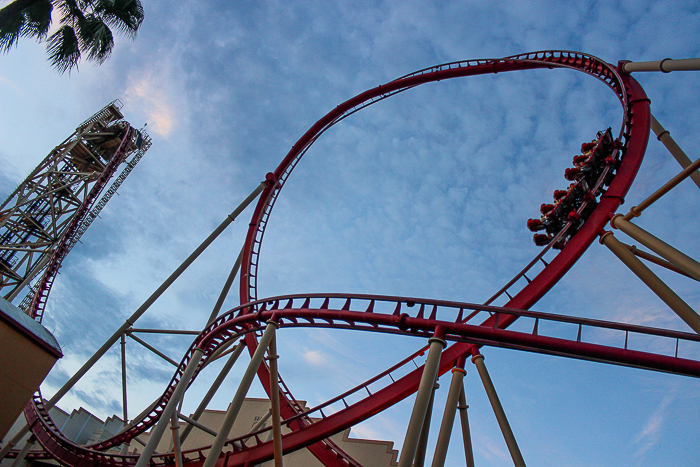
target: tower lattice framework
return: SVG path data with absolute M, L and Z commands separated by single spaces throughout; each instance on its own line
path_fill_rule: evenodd
M 73 134 L 52 150 L 48 155 L 12 193 L 0 207 L 0 295 L 11 302 L 27 289 L 26 296 L 18 306 L 40 320 L 44 307 L 35 305 L 33 310 L 28 309 L 34 295 L 53 281 L 52 277 L 30 284 L 45 270 L 47 275 L 55 275 L 63 258 L 72 248 L 150 147 L 152 142 L 145 131 L 132 129 L 121 112 L 122 103 L 116 99 L 79 125 Z M 113 178 L 119 169 L 121 174 Z

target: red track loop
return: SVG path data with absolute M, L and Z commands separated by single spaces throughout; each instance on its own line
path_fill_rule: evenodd
M 640 85 L 628 75 L 620 75 L 615 67 L 593 56 L 574 52 L 544 51 L 497 59 L 455 62 L 418 71 L 367 91 L 339 105 L 313 125 L 295 144 L 274 172 L 275 184 L 271 184 L 263 191 L 252 218 L 244 247 L 240 288 L 241 304 L 257 299 L 257 280 L 260 249 L 268 219 L 282 187 L 300 159 L 321 134 L 344 118 L 378 101 L 421 84 L 459 77 L 543 68 L 569 68 L 586 73 L 604 82 L 617 96 L 623 108 L 622 126 L 617 139 L 622 149 L 614 151 L 613 157 L 619 157 L 622 163 L 609 189 L 584 225 L 559 254 L 521 290 L 511 296 L 506 306 L 510 308 L 526 309 L 532 306 L 554 286 L 581 256 L 608 222 L 609 216 L 617 210 L 632 183 L 641 163 L 649 137 L 650 123 L 649 101 Z M 328 451 L 324 447 L 315 445 L 309 448 L 325 465 L 341 466 L 354 461 L 345 455 L 332 458 L 318 457 Z M 293 397 L 281 387 L 280 394 L 282 416 L 286 419 L 297 414 Z M 471 353 L 471 346 L 459 344 L 445 351 L 442 358 L 451 367 L 461 355 Z M 395 384 L 394 393 L 406 397 L 417 390 L 418 379 Z M 358 422 L 370 417 L 379 411 L 351 407 L 344 410 Z M 487 303 L 490 303 L 528 271 L 543 256 L 543 251 L 518 275 Z M 269 373 L 263 364 L 258 371 L 259 378 L 269 395 Z M 257 345 L 256 337 L 252 333 L 245 338 L 251 355 Z M 511 324 L 517 317 L 511 316 L 499 321 L 498 326 L 504 328 Z M 490 327 L 495 323 L 488 318 L 483 324 Z M 375 394 L 366 399 L 376 398 Z
M 545 51 L 497 59 L 456 62 L 421 70 L 360 94 L 335 108 L 311 127 L 293 147 L 275 171 L 255 208 L 243 252 L 240 290 L 241 306 L 217 318 L 195 341 L 162 395 L 143 418 L 136 420 L 119 435 L 88 447 L 78 446 L 66 439 L 54 425 L 41 403 L 40 395 L 24 410 L 32 430 L 47 453 L 66 466 L 123 466 L 135 464 L 136 457 L 113 455 L 100 451 L 129 441 L 155 424 L 181 376 L 195 346 L 206 346 L 206 352 L 198 371 L 202 369 L 217 347 L 244 333 L 251 354 L 257 345 L 255 334 L 275 312 L 285 326 L 319 326 L 428 336 L 439 323 L 446 330 L 446 339 L 457 343 L 444 350 L 439 374 L 449 371 L 460 356 L 471 351 L 472 346 L 494 345 L 654 369 L 700 376 L 700 363 L 626 349 L 615 349 L 599 345 L 506 331 L 506 327 L 519 317 L 562 320 L 568 319 L 524 312 L 548 291 L 571 267 L 599 234 L 622 202 L 640 166 L 649 136 L 650 122 L 649 102 L 639 84 L 628 75 L 620 74 L 616 68 L 593 56 L 573 52 Z M 511 297 L 505 308 L 491 308 L 481 305 L 455 304 L 463 309 L 490 310 L 496 313 L 477 326 L 463 323 L 466 316 L 441 320 L 439 315 L 386 314 L 369 309 L 361 312 L 350 310 L 351 300 L 363 300 L 360 296 L 345 296 L 348 305 L 337 310 L 324 305 L 312 310 L 306 302 L 301 308 L 293 308 L 293 297 L 287 297 L 289 304 L 280 309 L 278 299 L 273 311 L 265 308 L 265 300 L 257 301 L 257 272 L 261 243 L 269 216 L 282 187 L 300 159 L 320 135 L 342 119 L 376 102 L 413 87 L 430 82 L 460 77 L 541 68 L 564 68 L 578 70 L 601 80 L 616 94 L 623 108 L 623 122 L 617 140 L 622 145 L 613 155 L 621 159 L 621 164 L 610 187 L 584 225 L 560 253 L 522 288 L 511 296 L 507 290 L 542 258 L 543 251 L 487 303 L 504 293 Z M 422 368 L 418 369 L 328 417 L 319 412 L 320 420 L 315 421 L 300 413 L 295 398 L 280 379 L 281 416 L 293 431 L 283 438 L 285 453 L 307 446 L 324 465 L 359 465 L 326 438 L 366 419 L 405 398 L 417 390 Z M 220 458 L 218 466 L 230 466 L 261 462 L 272 457 L 272 446 L 253 436 L 250 447 L 235 447 Z M 692 339 L 684 334 L 666 335 L 661 331 L 626 328 L 620 332 L 650 332 L 676 339 Z M 193 466 L 202 462 L 201 449 L 185 454 L 186 462 Z M 423 313 L 428 305 L 435 308 L 455 306 L 444 302 L 417 300 Z M 257 370 L 262 383 L 269 394 L 268 367 L 264 364 Z M 164 455 L 152 458 L 155 464 L 173 463 L 171 457 Z M 403 299 L 373 297 L 370 303 L 392 301 L 400 303 Z M 390 369 L 371 380 L 376 381 L 394 371 Z M 591 326 L 595 323 L 572 320 L 580 326 Z M 394 367 L 410 362 L 415 354 Z M 345 394 L 367 387 L 369 382 Z M 342 394 L 333 401 L 344 400 Z

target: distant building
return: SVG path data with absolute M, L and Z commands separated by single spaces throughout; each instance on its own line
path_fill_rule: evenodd
M 79 444 L 89 444 L 112 437 L 123 428 L 123 420 L 116 416 L 110 417 L 104 422 L 83 408 L 74 410 L 70 415 L 58 408 L 52 408 L 50 413 L 57 427 L 70 439 Z M 393 449 L 393 442 L 351 438 L 349 428 L 330 438 L 344 451 L 366 467 L 388 467 L 397 465 L 398 450 Z M 252 398 L 246 399 L 229 434 L 229 439 L 244 435 L 269 412 L 270 400 Z M 324 467 L 306 448 L 284 456 L 284 467 Z M 194 427 L 182 446 L 183 452 L 212 444 L 214 436 Z M 226 412 L 221 410 L 206 410 L 199 419 L 199 423 L 217 432 L 223 421 Z M 173 451 L 173 441 L 169 429 L 155 450 L 160 453 Z M 147 431 L 130 444 L 129 453 L 139 453 L 150 437 Z M 56 465 L 54 461 L 27 460 L 27 465 Z M 17 422 L 7 436 L 12 437 L 21 426 Z M 7 467 L 11 465 L 13 459 L 5 459 L 0 466 Z M 273 461 L 262 463 L 260 467 L 270 467 L 274 465 Z M 186 422 L 180 422 L 180 433 L 186 427 Z M 16 448 L 21 449 L 25 441 L 23 440 Z M 288 433 L 289 429 L 283 427 L 283 434 Z M 305 402 L 299 401 L 303 408 Z M 263 426 L 270 425 L 268 420 Z M 204 456 L 208 452 L 203 450 Z

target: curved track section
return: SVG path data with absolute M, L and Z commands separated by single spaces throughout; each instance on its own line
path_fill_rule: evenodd
M 648 141 L 650 126 L 649 102 L 641 86 L 628 75 L 621 75 L 615 67 L 595 57 L 580 53 L 560 51 L 545 51 L 489 60 L 475 60 L 450 63 L 418 71 L 367 91 L 341 104 L 318 121 L 296 142 L 273 174 L 273 182 L 263 192 L 253 215 L 243 252 L 240 288 L 241 304 L 257 299 L 257 283 L 259 256 L 267 222 L 279 194 L 296 165 L 311 146 L 325 131 L 348 116 L 381 100 L 419 85 L 440 80 L 494 73 L 525 70 L 563 68 L 581 71 L 602 81 L 616 94 L 623 110 L 622 126 L 615 141 L 616 148 L 612 157 L 620 160 L 621 164 L 611 185 L 583 226 L 560 253 L 532 279 L 526 275 L 547 251 L 542 252 L 486 303 L 491 303 L 502 294 L 507 294 L 509 301 L 504 306 L 517 309 L 527 309 L 536 303 L 573 265 L 599 234 L 622 202 L 640 166 Z M 299 408 L 283 383 L 280 388 L 281 412 L 284 419 L 297 415 Z M 449 364 L 453 366 L 461 355 L 473 353 L 474 346 L 460 344 L 444 351 L 442 359 L 450 356 Z M 344 465 L 354 462 L 347 455 L 330 459 L 318 457 L 329 450 L 312 445 L 311 450 L 325 465 Z M 407 396 L 417 390 L 419 378 L 394 384 L 394 393 Z M 269 395 L 269 374 L 264 364 L 258 371 L 259 378 Z M 528 285 L 511 295 L 509 290 L 523 276 Z M 257 346 L 255 335 L 251 334 L 245 338 L 251 355 Z M 513 314 L 500 321 L 497 326 L 505 329 L 518 317 Z M 606 168 L 596 185 L 597 189 L 611 168 Z M 550 244 L 549 248 L 566 232 L 568 225 Z M 495 319 L 489 318 L 482 323 L 486 326 L 492 326 Z M 366 411 L 364 419 L 374 415 L 377 411 Z M 348 407 L 345 411 L 356 414 L 359 409 Z M 578 212 L 586 208 L 585 202 Z M 379 397 L 371 394 L 368 399 Z
M 205 355 L 198 369 L 198 373 L 222 345 L 248 334 L 263 330 L 268 320 L 275 320 L 281 328 L 308 327 L 341 329 L 415 336 L 429 338 L 439 329 L 444 333 L 444 339 L 455 343 L 445 353 L 462 345 L 496 346 L 665 372 L 700 378 L 700 361 L 662 353 L 667 341 L 686 342 L 700 342 L 700 335 L 625 324 L 474 304 L 412 298 L 363 295 L 310 294 L 275 297 L 240 306 L 220 316 L 196 338 L 164 393 L 156 402 L 147 417 L 148 422 L 135 425 L 112 440 L 111 445 L 119 444 L 144 431 L 144 426 L 158 418 L 197 346 L 205 350 Z M 299 427 L 283 437 L 284 452 L 288 453 L 308 446 L 361 421 L 365 411 L 379 411 L 409 395 L 411 383 L 422 375 L 416 370 L 394 381 L 391 373 L 399 373 L 402 365 L 411 363 L 416 354 L 379 375 L 335 398 L 285 420 L 286 425 Z M 135 464 L 139 456 L 124 456 L 98 451 L 107 447 L 107 443 L 93 445 L 91 449 L 76 445 L 62 436 L 47 418 L 38 395 L 34 401 L 39 413 L 25 412 L 34 433 L 47 452 L 62 464 L 72 466 L 84 465 L 125 466 Z M 273 458 L 272 443 L 260 440 L 269 428 L 227 441 L 228 452 L 223 455 L 219 464 L 226 467 L 260 463 Z M 651 335 L 660 338 L 655 348 L 639 349 L 596 342 L 592 339 L 582 339 L 582 335 L 596 335 L 590 329 L 605 329 L 618 332 L 623 343 L 623 335 Z M 534 322 L 532 332 L 514 331 L 464 322 L 464 316 L 475 318 L 480 314 L 487 314 L 503 321 L 514 316 Z M 352 413 L 340 411 L 326 417 L 322 409 L 338 402 L 346 404 L 348 396 L 367 390 L 371 383 L 376 397 L 364 399 L 351 407 L 362 408 Z M 573 325 L 569 338 L 553 337 L 538 333 L 539 322 L 559 323 Z M 186 464 L 194 466 L 200 464 L 207 446 L 183 453 Z M 171 455 L 155 455 L 151 462 L 157 465 L 171 464 L 173 459 Z M 448 358 L 442 358 L 440 371 L 444 373 L 453 367 Z M 403 389 L 399 394 L 395 390 L 396 385 Z M 259 308 L 252 314 L 250 308 Z
M 570 268 L 599 234 L 622 202 L 640 166 L 648 140 L 650 123 L 649 101 L 637 82 L 600 59 L 578 52 L 545 51 L 497 59 L 455 62 L 419 71 L 365 92 L 343 103 L 318 121 L 293 147 L 274 172 L 255 209 L 244 248 L 240 292 L 243 305 L 217 318 L 195 341 L 163 394 L 141 419 L 135 421 L 117 436 L 87 447 L 77 446 L 61 434 L 42 405 L 40 394 L 25 410 L 31 429 L 47 453 L 66 466 L 109 465 L 122 466 L 135 464 L 136 457 L 109 454 L 103 451 L 129 441 L 155 424 L 172 394 L 196 346 L 204 346 L 206 353 L 197 371 L 202 369 L 216 348 L 244 334 L 251 353 L 255 349 L 262 322 L 270 318 L 279 320 L 283 326 L 321 326 L 410 335 L 431 335 L 439 325 L 447 332 L 447 339 L 455 343 L 443 352 L 440 373 L 448 371 L 460 357 L 483 345 L 494 345 L 594 360 L 658 369 L 652 361 L 658 359 L 670 368 L 679 365 L 678 373 L 700 375 L 700 363 L 648 353 L 634 354 L 628 349 L 610 350 L 600 345 L 577 342 L 544 342 L 544 338 L 535 333 L 520 334 L 504 330 L 516 319 L 524 317 L 545 319 L 542 314 L 526 315 L 525 311 L 548 291 Z M 258 264 L 262 239 L 269 216 L 282 187 L 300 159 L 320 135 L 339 121 L 372 104 L 415 86 L 439 80 L 493 73 L 541 69 L 565 68 L 581 71 L 602 81 L 617 95 L 623 110 L 622 126 L 617 137 L 614 155 L 621 163 L 608 190 L 586 222 L 553 261 L 546 263 L 542 258 L 548 247 L 538 255 L 511 281 L 493 296 L 489 303 L 505 293 L 510 299 L 504 308 L 458 303 L 458 317 L 447 320 L 438 319 L 437 310 L 447 304 L 427 300 L 354 297 L 344 296 L 348 305 L 337 309 L 329 306 L 330 296 L 315 308 L 306 303 L 318 297 L 306 296 L 300 309 L 293 306 L 295 297 L 288 297 L 289 304 L 280 308 L 279 299 L 256 301 Z M 417 391 L 422 367 L 393 382 L 392 371 L 410 362 L 421 350 L 366 383 L 333 400 L 340 401 L 349 394 L 387 377 L 390 381 L 381 389 L 327 417 L 318 408 L 319 420 L 301 413 L 291 392 L 280 379 L 280 397 L 284 421 L 293 431 L 284 437 L 284 452 L 307 447 L 326 465 L 359 465 L 326 438 L 373 415 Z M 219 459 L 219 465 L 240 465 L 259 462 L 272 457 L 271 443 L 262 443 L 258 436 L 250 435 L 255 440 L 250 447 L 232 447 Z M 373 310 L 374 304 L 395 301 L 395 311 L 384 313 Z M 203 461 L 202 449 L 186 454 L 186 461 L 194 465 Z M 352 300 L 370 300 L 365 311 L 350 311 Z M 269 393 L 269 375 L 267 366 L 263 364 L 257 372 Z M 402 301 L 408 308 L 408 302 L 421 304 L 415 316 L 402 312 Z M 173 463 L 170 456 L 155 456 L 153 463 Z M 513 285 L 523 276 L 528 284 L 516 292 Z M 545 267 L 534 276 L 534 264 L 544 263 Z M 475 318 L 488 315 L 479 325 L 470 324 Z M 693 340 L 679 332 L 670 338 Z M 49 279 L 43 287 L 48 292 L 51 283 Z M 427 319 L 424 314 L 430 305 L 431 311 Z M 630 328 L 620 329 L 624 332 L 635 332 Z M 463 310 L 473 310 L 467 317 Z M 582 327 L 591 323 L 577 322 Z

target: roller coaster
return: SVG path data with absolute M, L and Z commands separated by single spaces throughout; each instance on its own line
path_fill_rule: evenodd
M 293 146 L 280 163 L 244 201 L 125 323 L 121 325 L 84 366 L 47 402 L 38 391 L 24 412 L 28 427 L 3 448 L 2 456 L 53 459 L 66 466 L 130 466 L 165 465 L 217 467 L 251 466 L 274 459 L 280 466 L 284 455 L 306 447 L 325 466 L 357 466 L 361 465 L 329 438 L 416 394 L 398 465 L 404 467 L 414 465 L 421 449 L 421 436 L 436 379 L 452 370 L 453 378 L 432 465 L 443 464 L 459 398 L 463 398 L 462 379 L 468 358 L 477 366 L 515 466 L 525 464 L 485 366 L 482 348 L 494 346 L 700 378 L 700 360 L 678 354 L 684 343 L 700 343 L 700 317 L 636 258 L 641 257 L 700 281 L 700 264 L 667 245 L 662 245 L 629 221 L 687 177 L 697 178 L 698 161 L 678 160 L 685 167 L 679 175 L 626 215 L 618 214 L 643 160 L 651 130 L 665 143 L 670 136 L 651 115 L 649 98 L 630 72 L 698 69 L 697 59 L 611 64 L 585 53 L 562 51 L 541 51 L 502 58 L 458 61 L 419 70 L 362 93 L 342 103 L 318 120 Z M 622 110 L 621 126 L 610 133 L 609 163 L 601 165 L 593 181 L 587 184 L 573 211 L 530 262 L 483 304 L 379 295 L 321 293 L 258 297 L 259 260 L 264 234 L 277 199 L 297 164 L 323 133 L 346 118 L 378 102 L 423 84 L 464 77 L 539 69 L 579 71 L 602 82 L 616 95 Z M 150 407 L 115 436 L 87 446 L 77 445 L 60 432 L 48 412 L 107 351 L 128 332 L 151 305 L 235 218 L 257 199 L 245 243 L 206 327 L 196 336 L 163 392 Z M 276 330 L 296 327 L 341 329 L 424 338 L 427 345 L 364 383 L 311 408 L 303 408 L 277 372 Z M 596 239 L 609 248 L 690 326 L 692 332 L 673 331 L 637 325 L 529 311 L 565 275 Z M 175 441 L 172 453 L 154 452 L 190 384 L 209 364 L 228 354 L 233 361 L 246 348 L 252 357 L 213 444 L 182 452 Z M 226 438 L 255 375 L 271 399 L 272 425 L 236 438 Z M 677 349 L 671 356 L 660 350 L 637 350 L 628 345 L 630 335 L 653 336 Z M 641 242 L 660 256 L 627 248 L 605 227 L 609 224 Z M 240 306 L 221 313 L 221 308 L 240 267 Z M 596 341 L 589 329 L 605 329 L 625 334 L 624 344 Z M 566 337 L 547 335 L 545 323 L 565 323 L 577 331 Z M 41 449 L 10 450 L 15 442 L 30 430 Z M 150 429 L 149 441 L 139 454 L 130 454 L 124 446 Z M 34 298 L 28 314 L 37 317 L 48 292 Z M 425 363 L 407 370 L 418 358 L 427 354 Z M 342 408 L 329 414 L 327 407 L 340 401 Z M 516 320 L 522 323 L 517 330 L 508 329 Z M 503 307 L 493 303 L 505 299 Z

